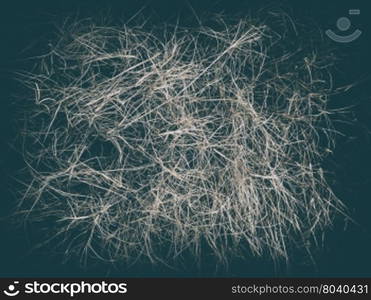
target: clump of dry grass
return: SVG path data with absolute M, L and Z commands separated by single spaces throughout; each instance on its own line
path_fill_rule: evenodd
M 273 258 L 289 256 L 288 246 L 295 240 L 302 244 L 331 223 L 332 213 L 343 206 L 327 186 L 320 163 L 327 150 L 332 148 L 333 137 L 327 102 L 331 89 L 331 80 L 327 69 L 328 57 L 317 56 L 311 48 L 305 51 L 286 45 L 284 32 L 275 32 L 273 28 L 250 19 L 242 19 L 232 24 L 221 19 L 213 25 L 188 28 L 168 25 L 150 30 L 145 25 L 101 26 L 85 21 L 64 26 L 47 54 L 39 57 L 34 71 L 24 75 L 23 82 L 35 92 L 25 125 L 25 157 L 31 179 L 19 207 L 31 219 L 52 219 L 57 229 L 51 233 L 53 237 L 61 236 L 67 253 L 92 254 L 103 259 L 132 262 L 145 257 L 152 262 L 177 260 L 185 252 L 200 258 L 205 246 L 221 261 L 226 262 L 235 255 L 270 253 Z

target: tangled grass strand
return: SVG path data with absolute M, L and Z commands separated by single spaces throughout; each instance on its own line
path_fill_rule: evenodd
M 302 244 L 331 223 L 333 212 L 342 209 L 342 205 L 328 187 L 320 163 L 334 141 L 327 103 L 331 88 L 327 57 L 319 57 L 314 51 L 286 48 L 284 35 L 263 24 L 245 18 L 231 24 L 222 20 L 214 26 L 201 25 L 195 29 L 168 25 L 150 30 L 143 25 L 103 26 L 85 21 L 64 26 L 47 54 L 39 57 L 34 72 L 24 74 L 23 81 L 34 93 L 24 128 L 25 153 L 30 179 L 19 206 L 30 219 L 44 220 L 52 218 L 54 226 L 50 237 L 61 237 L 67 254 L 92 255 L 107 260 L 132 262 L 144 257 L 154 263 L 176 260 L 187 252 L 199 259 L 206 247 L 222 262 L 227 262 L 232 256 L 252 254 L 288 258 L 290 244 L 295 240 Z

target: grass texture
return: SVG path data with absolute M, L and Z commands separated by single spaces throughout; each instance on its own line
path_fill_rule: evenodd
M 99 25 L 88 20 L 68 22 L 59 28 L 58 37 L 50 44 L 47 53 L 36 58 L 35 69 L 22 75 L 22 82 L 33 92 L 26 101 L 28 106 L 23 129 L 24 153 L 29 181 L 18 208 L 28 221 L 36 222 L 49 221 L 50 229 L 45 239 L 56 239 L 67 255 L 93 256 L 106 260 L 132 263 L 140 259 L 171 264 L 187 253 L 198 261 L 207 250 L 220 262 L 227 263 L 232 257 L 253 255 L 289 259 L 291 247 L 306 247 L 331 223 L 334 212 L 344 209 L 326 182 L 320 163 L 333 146 L 334 137 L 327 103 L 332 90 L 330 69 L 331 57 L 319 54 L 309 41 L 306 47 L 296 43 L 284 23 L 272 26 L 249 19 L 230 20 L 215 17 L 211 22 L 194 27 L 165 25 L 149 27 L 145 23 L 117 26 Z

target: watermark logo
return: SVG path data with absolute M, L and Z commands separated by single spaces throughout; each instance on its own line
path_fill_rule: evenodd
M 110 283 L 105 281 L 93 282 L 87 282 L 83 281 L 77 282 L 57 282 L 53 281 L 45 282 L 41 282 L 34 280 L 36 281 L 26 282 L 17 288 L 19 281 L 15 281 L 7 287 L 8 288 L 2 292 L 7 296 L 12 297 L 16 296 L 21 293 L 24 294 L 65 294 L 70 296 L 71 298 L 78 294 L 103 294 L 107 295 L 114 294 L 123 294 L 127 293 L 127 285 L 125 282 L 121 282 L 117 283 L 113 282 Z
M 20 282 L 18 281 L 14 281 L 12 285 L 11 283 L 8 287 L 8 289 L 3 291 L 4 294 L 8 296 L 12 296 L 11 297 L 15 296 L 19 294 L 19 290 L 16 289 L 16 285 Z
M 358 29 L 356 29 L 353 33 L 346 35 L 339 35 L 337 34 L 333 31 L 329 29 L 324 33 L 331 39 L 336 42 L 343 43 L 349 43 L 355 40 L 361 35 L 362 31 Z M 351 25 L 351 20 L 347 17 L 341 17 L 337 20 L 336 24 L 339 31 L 344 32 L 350 29 Z M 349 11 L 349 15 L 358 15 L 360 14 L 360 10 L 358 9 L 350 9 Z

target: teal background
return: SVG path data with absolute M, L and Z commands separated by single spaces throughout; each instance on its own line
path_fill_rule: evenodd
M 132 276 L 136 277 L 149 276 L 188 276 L 192 277 L 219 276 L 245 277 L 286 276 L 296 277 L 305 276 L 337 276 L 341 277 L 364 276 L 371 277 L 371 115 L 371 5 L 367 5 L 368 1 L 232 1 L 169 1 L 42 1 L 0 1 L 0 8 L 0 166 L 0 267 L 0 276 Z M 13 178 L 18 170 L 24 166 L 22 158 L 10 145 L 19 128 L 15 125 L 16 115 L 20 113 L 13 104 L 15 96 L 21 92 L 14 78 L 14 71 L 31 68 L 30 63 L 23 59 L 40 53 L 39 43 L 46 39 L 53 29 L 49 22 L 54 18 L 61 18 L 77 11 L 83 17 L 98 15 L 104 8 L 109 10 L 113 20 L 120 20 L 123 15 L 131 15 L 144 6 L 158 21 L 171 22 L 179 16 L 188 16 L 192 14 L 190 6 L 199 14 L 210 12 L 238 13 L 242 15 L 269 7 L 281 7 L 301 22 L 315 22 L 322 30 L 335 29 L 336 20 L 342 16 L 347 16 L 348 9 L 357 8 L 361 9 L 361 16 L 351 17 L 353 28 L 360 28 L 364 32 L 359 39 L 349 44 L 332 44 L 339 58 L 337 69 L 334 79 L 338 85 L 357 82 L 355 87 L 331 102 L 332 107 L 349 107 L 350 124 L 336 123 L 336 128 L 344 134 L 338 138 L 335 151 L 324 163 L 325 169 L 334 174 L 331 178 L 331 184 L 335 192 L 350 207 L 350 215 L 357 223 L 345 223 L 340 219 L 336 220 L 333 228 L 324 235 L 325 244 L 313 254 L 313 262 L 301 252 L 291 254 L 290 262 L 273 262 L 266 258 L 255 258 L 232 261 L 228 269 L 219 267 L 211 257 L 199 270 L 194 265 L 191 257 L 185 271 L 172 270 L 160 266 L 138 265 L 131 267 L 117 265 L 115 266 L 92 262 L 84 267 L 76 260 L 63 261 L 61 255 L 52 255 L 45 249 L 32 249 L 33 241 L 40 238 L 40 234 L 29 229 L 15 227 L 6 216 L 13 211 L 15 200 L 14 189 L 16 185 Z

